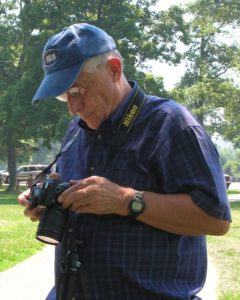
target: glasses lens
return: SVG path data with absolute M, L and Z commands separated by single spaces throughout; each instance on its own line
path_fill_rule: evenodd
M 85 88 L 79 87 L 73 87 L 69 89 L 68 94 L 72 97 L 76 97 L 80 95 L 78 94 L 84 95 L 85 90 L 83 89 Z
M 56 98 L 61 101 L 67 102 L 67 98 L 69 94 L 72 97 L 76 97 L 80 95 L 78 94 L 84 95 L 85 90 L 83 89 L 85 88 L 79 87 L 73 87 L 71 88 L 70 88 L 68 92 L 58 96 Z
M 67 102 L 67 94 L 65 93 L 63 94 L 56 97 L 56 98 L 61 101 L 66 102 Z

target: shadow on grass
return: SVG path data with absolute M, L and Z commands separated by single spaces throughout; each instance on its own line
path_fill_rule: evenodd
M 240 210 L 240 201 L 235 201 L 237 202 L 232 202 L 230 205 L 232 209 L 239 210 Z
M 240 194 L 240 190 L 229 190 L 226 192 L 230 195 Z
M 14 193 L 2 191 L 0 193 L 0 205 L 19 205 L 17 201 L 17 196 L 18 198 L 19 193 Z
M 15 198 L 14 200 L 2 199 L 4 200 L 0 199 L 0 206 L 3 205 L 15 205 L 19 206 L 19 204 Z
M 0 205 L 19 205 L 17 201 L 17 198 L 19 194 L 25 190 L 26 190 L 26 187 L 24 186 L 20 186 L 19 188 L 19 192 L 10 192 L 6 191 L 7 186 L 0 186 Z

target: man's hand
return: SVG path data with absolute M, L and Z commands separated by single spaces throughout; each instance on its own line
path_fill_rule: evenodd
M 30 205 L 31 207 L 31 202 L 29 201 L 30 195 L 30 188 L 19 195 L 17 199 L 20 205 L 24 206 L 25 207 L 24 214 L 25 216 L 30 218 L 33 221 L 38 221 L 40 218 L 45 208 L 42 208 L 36 207 L 32 209 L 29 209 Z M 49 178 L 56 179 L 60 179 L 60 177 L 58 173 L 52 173 L 49 177 Z
M 33 221 L 37 221 L 39 220 L 43 210 L 45 210 L 41 208 L 37 207 L 36 207 L 33 209 L 29 209 L 30 205 L 31 207 L 31 202 L 29 201 L 30 193 L 30 188 L 19 195 L 17 199 L 20 205 L 24 206 L 25 207 L 24 214 L 25 216 L 30 218 Z
M 122 187 L 112 182 L 105 178 L 97 176 L 93 176 L 82 180 L 74 181 L 72 180 L 70 181 L 71 187 L 65 191 L 58 197 L 58 201 L 62 204 L 62 206 L 76 212 L 86 213 L 103 214 L 113 214 L 128 215 L 128 204 L 129 200 L 133 197 L 134 193 L 134 189 L 130 188 Z

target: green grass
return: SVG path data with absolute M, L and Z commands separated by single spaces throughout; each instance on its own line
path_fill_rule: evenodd
M 32 222 L 27 218 L 23 214 L 24 208 L 18 204 L 17 200 L 17 193 L 12 193 L 4 192 L 3 189 L 0 189 L 0 272 L 5 270 L 13 266 L 31 256 L 41 249 L 43 248 L 43 244 L 35 239 L 35 235 L 37 224 Z
M 218 294 L 218 300 L 240 300 L 240 202 L 231 202 L 232 220 L 233 220 L 229 232 L 224 236 L 218 237 L 208 236 L 207 240 L 208 242 L 208 252 L 211 257 L 219 275 L 217 294 Z

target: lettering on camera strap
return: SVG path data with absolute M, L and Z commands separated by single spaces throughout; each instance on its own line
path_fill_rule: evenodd
M 131 101 L 128 106 L 124 115 L 119 123 L 117 129 L 113 132 L 111 140 L 111 145 L 112 149 L 109 154 L 109 161 L 111 161 L 116 153 L 120 150 L 119 149 L 126 141 L 134 123 L 142 108 L 146 99 L 146 95 L 143 93 L 139 87 L 138 86 L 133 96 Z
M 118 127 L 118 130 L 123 131 L 125 131 L 127 134 L 131 129 L 133 124 L 138 115 L 141 110 L 146 98 L 144 93 L 141 91 L 139 87 L 138 87 L 124 115 Z

